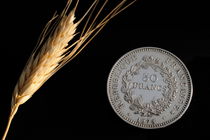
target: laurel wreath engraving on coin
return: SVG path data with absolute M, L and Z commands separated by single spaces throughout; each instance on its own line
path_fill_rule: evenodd
M 153 115 L 159 115 L 169 107 L 171 103 L 175 98 L 177 93 L 176 88 L 177 84 L 176 79 L 167 67 L 164 66 L 164 64 L 159 62 L 158 58 L 154 58 L 151 56 L 145 56 L 141 59 L 144 61 L 134 64 L 136 65 L 131 66 L 130 71 L 129 69 L 123 77 L 121 90 L 124 94 L 124 100 L 128 103 L 130 104 L 130 109 L 136 114 L 138 114 L 145 117 L 150 117 Z M 140 73 L 141 69 L 148 69 L 148 67 L 151 67 L 154 71 L 159 72 L 163 79 L 163 82 L 167 84 L 167 86 L 163 89 L 162 93 L 163 97 L 155 100 L 153 100 L 149 103 L 143 103 L 143 101 L 142 96 L 141 96 L 134 98 L 133 99 L 132 95 L 135 85 L 134 87 L 134 83 L 131 82 L 133 77 L 134 77 Z

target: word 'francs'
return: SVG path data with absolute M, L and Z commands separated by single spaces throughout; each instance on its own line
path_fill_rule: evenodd
M 132 83 L 130 83 L 130 87 L 131 85 L 133 89 L 150 90 L 148 91 L 162 91 L 162 90 L 167 88 L 167 86 L 160 85 L 154 84 L 147 84 L 134 82 Z

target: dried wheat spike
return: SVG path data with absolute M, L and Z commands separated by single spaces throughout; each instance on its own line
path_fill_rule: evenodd
M 19 106 L 29 100 L 38 89 L 54 74 L 68 62 L 78 55 L 81 51 L 98 33 L 110 20 L 133 3 L 135 0 L 132 1 L 131 3 L 125 4 L 127 0 L 123 0 L 106 16 L 101 21 L 96 23 L 97 20 L 108 1 L 106 0 L 99 9 L 100 10 L 96 11 L 99 0 L 95 0 L 93 3 L 84 15 L 79 21 L 75 22 L 75 13 L 79 0 L 76 0 L 75 7 L 69 12 L 69 8 L 73 1 L 68 0 L 67 4 L 60 16 L 56 15 L 49 21 L 44 30 L 41 38 L 37 46 L 31 55 L 15 87 L 12 98 L 11 108 L 11 112 L 6 130 L 2 139 L 3 140 L 5 139 L 9 129 L 12 120 L 17 111 Z M 78 25 L 87 17 L 89 17 L 86 22 L 80 35 L 76 41 L 69 43 L 76 36 L 78 36 L 77 29 Z M 97 12 L 94 18 L 92 18 L 92 13 Z M 54 22 L 54 25 L 51 24 Z M 48 39 L 45 38 L 48 37 Z

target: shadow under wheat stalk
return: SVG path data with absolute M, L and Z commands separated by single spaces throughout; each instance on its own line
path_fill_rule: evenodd
M 4 134 L 1 140 L 5 140 L 10 127 L 12 121 L 20 105 L 21 105 L 28 101 L 39 88 L 54 74 L 66 64 L 78 55 L 87 45 L 100 31 L 109 21 L 129 6 L 135 2 L 135 0 L 127 4 L 127 0 L 123 0 L 106 15 L 101 21 L 97 21 L 108 1 L 106 0 L 98 10 L 96 10 L 99 2 L 99 0 L 95 0 L 87 11 L 84 15 L 79 21 L 75 22 L 75 12 L 78 6 L 79 0 L 76 0 L 76 2 L 73 9 L 69 12 L 69 8 L 72 3 L 72 0 L 68 0 L 66 7 L 64 9 L 60 15 L 54 15 L 52 19 L 47 23 L 42 33 L 37 45 L 31 55 L 17 83 L 13 92 L 12 100 L 11 105 L 11 112 L 9 117 L 7 126 Z M 86 22 L 81 33 L 77 33 L 77 28 L 84 19 L 86 19 Z M 73 42 L 71 42 L 76 36 L 80 36 Z M 94 12 L 97 12 L 94 17 L 92 17 Z

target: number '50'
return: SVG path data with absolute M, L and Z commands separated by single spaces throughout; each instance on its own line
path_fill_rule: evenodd
M 143 76 L 142 80 L 145 82 L 146 82 L 150 81 L 154 83 L 155 82 L 158 80 L 157 75 L 155 74 L 144 73 Z

